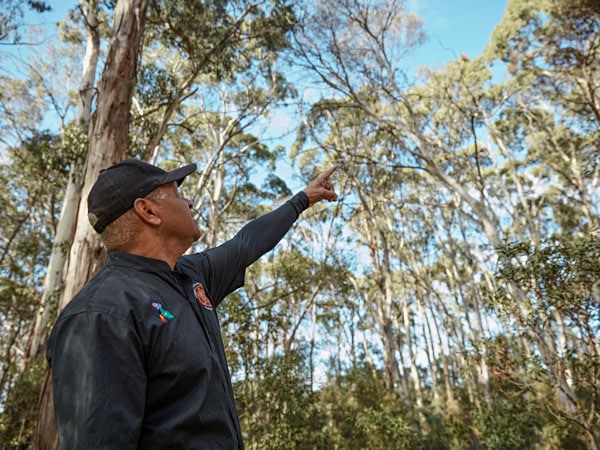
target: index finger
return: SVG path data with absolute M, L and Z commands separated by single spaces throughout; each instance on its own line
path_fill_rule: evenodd
M 338 166 L 333 166 L 317 178 L 321 181 L 324 181 L 328 179 L 331 175 L 332 173 L 336 171 L 337 167 Z

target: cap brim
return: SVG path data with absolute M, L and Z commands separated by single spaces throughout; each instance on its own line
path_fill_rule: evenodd
M 164 184 L 175 181 L 180 185 L 186 177 L 196 170 L 197 167 L 196 164 L 190 164 L 174 170 L 170 172 L 166 175 L 162 184 Z

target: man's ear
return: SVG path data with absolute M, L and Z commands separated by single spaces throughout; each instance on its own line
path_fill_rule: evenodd
M 134 201 L 133 210 L 138 217 L 144 222 L 150 225 L 157 226 L 161 224 L 162 220 L 158 212 L 158 207 L 157 203 L 150 199 L 146 198 L 139 198 Z

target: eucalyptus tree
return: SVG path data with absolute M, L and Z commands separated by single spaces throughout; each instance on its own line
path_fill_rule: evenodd
M 69 158 L 67 149 L 61 148 L 60 137 L 48 132 L 32 135 L 19 145 L 4 150 L 5 161 L 0 166 L 0 176 L 3 188 L 0 200 L 3 213 L 0 219 L 0 341 L 0 403 L 2 407 L 0 414 L 0 441 L 9 448 L 31 441 L 31 429 L 27 426 L 35 420 L 36 410 L 35 406 L 40 389 L 39 380 L 44 367 L 40 360 L 25 366 L 26 355 L 31 337 L 31 329 L 39 299 L 40 283 L 52 245 L 52 239 L 56 229 L 56 215 L 59 208 L 67 176 L 65 165 Z
M 286 34 L 295 22 L 292 7 L 284 0 L 269 2 L 259 0 L 251 2 L 233 1 L 202 2 L 186 0 L 156 1 L 151 3 L 148 18 L 149 28 L 145 40 L 145 47 L 140 74 L 139 97 L 140 101 L 140 130 L 143 134 L 147 152 L 153 152 L 169 127 L 177 126 L 183 119 L 178 108 L 186 99 L 193 103 L 193 94 L 209 96 L 206 88 L 218 89 L 219 84 L 229 86 L 229 99 L 221 95 L 221 100 L 236 104 L 240 115 L 238 122 L 249 121 L 267 111 L 271 104 L 269 100 L 280 99 L 288 94 L 288 85 L 275 67 L 279 53 L 289 45 Z
M 261 139 L 268 116 L 276 105 L 294 93 L 292 87 L 277 69 L 278 54 L 288 46 L 286 34 L 295 21 L 291 7 L 284 2 L 210 2 L 181 1 L 152 3 L 148 16 L 149 25 L 139 76 L 139 82 L 134 100 L 132 152 L 153 160 L 171 158 L 196 161 L 201 168 L 195 185 L 188 192 L 206 232 L 198 245 L 212 246 L 236 226 L 233 222 L 226 232 L 222 220 L 228 209 L 245 208 L 241 203 L 264 197 L 254 180 L 260 177 L 268 177 L 270 184 L 285 186 L 276 176 L 269 173 L 280 153 L 278 149 L 271 150 Z M 265 169 L 257 173 L 256 165 Z
M 325 363 L 319 354 L 328 350 L 327 344 L 336 338 L 327 334 L 329 330 L 323 323 L 335 315 L 336 303 L 342 299 L 344 269 L 325 261 L 316 260 L 293 245 L 286 249 L 281 249 L 267 261 L 253 265 L 253 270 L 249 273 L 244 292 L 235 301 L 227 303 L 222 326 L 229 336 L 227 340 L 229 354 L 234 355 L 233 376 L 239 379 L 235 387 L 241 400 L 240 412 L 250 448 L 295 448 L 288 445 L 293 442 L 309 447 L 312 434 L 320 434 L 311 427 L 310 418 L 318 412 L 313 403 L 318 378 L 323 377 Z M 296 430 L 288 436 L 285 446 L 281 438 L 269 441 L 268 437 L 286 430 Z
M 77 206 L 81 199 L 81 168 L 86 155 L 88 142 L 87 135 L 92 109 L 92 102 L 96 73 L 100 55 L 100 26 L 98 18 L 100 11 L 95 1 L 81 1 L 79 9 L 80 19 L 85 25 L 85 35 L 70 23 L 64 22 L 61 37 L 66 46 L 55 52 L 49 52 L 53 62 L 71 61 L 79 54 L 72 49 L 81 48 L 81 44 L 85 41 L 85 51 L 80 78 L 71 70 L 57 70 L 53 67 L 42 67 L 34 66 L 34 79 L 43 87 L 50 104 L 55 105 L 56 114 L 60 119 L 60 128 L 64 147 L 69 149 L 71 158 L 66 162 L 70 173 L 58 220 L 51 253 L 48 261 L 41 298 L 33 326 L 32 336 L 27 353 L 27 359 L 35 359 L 43 350 L 48 326 L 52 319 L 51 313 L 55 311 L 59 296 L 64 280 L 64 271 L 67 259 L 67 249 L 70 245 L 73 237 Z M 72 86 L 72 90 L 65 92 L 59 92 L 55 84 L 48 86 L 48 80 L 59 74 L 67 83 L 67 87 Z M 74 113 L 69 114 L 69 109 L 76 109 Z M 76 100 L 72 98 L 77 91 Z M 59 100 L 66 97 L 66 101 Z M 70 68 L 75 66 L 69 63 Z
M 61 290 L 59 308 L 63 307 L 84 282 L 92 275 L 102 262 L 102 251 L 98 240 L 87 225 L 86 210 L 82 203 L 99 171 L 111 163 L 124 158 L 128 154 L 137 154 L 146 159 L 154 153 L 162 139 L 174 113 L 189 95 L 192 84 L 204 83 L 205 79 L 222 80 L 236 71 L 234 61 L 247 59 L 252 52 L 245 56 L 243 49 L 250 48 L 258 52 L 269 47 L 276 50 L 285 44 L 284 34 L 289 24 L 289 8 L 279 1 L 270 8 L 263 2 L 213 2 L 201 3 L 193 1 L 165 2 L 142 0 L 122 0 L 116 4 L 112 21 L 112 37 L 103 66 L 95 104 L 81 102 L 92 107 L 89 132 L 89 147 L 77 181 L 74 209 L 78 214 L 68 226 L 74 233 L 63 271 L 70 274 Z M 168 92 L 166 98 L 155 98 L 154 110 L 159 111 L 156 128 L 144 126 L 145 133 L 137 133 L 130 129 L 131 118 L 136 114 L 131 111 L 138 72 L 138 61 L 143 61 L 144 50 L 165 44 L 186 54 L 183 70 L 176 72 L 183 75 L 183 79 L 175 79 L 175 92 Z M 53 440 L 52 433 L 44 428 L 51 423 L 51 415 L 45 415 L 39 422 L 39 445 Z M 92 42 L 92 49 L 98 41 L 93 29 L 88 29 L 88 35 Z M 90 93 L 91 84 L 87 83 L 81 93 Z M 42 408 L 50 402 L 47 396 L 43 398 Z M 161 160 L 170 155 L 158 152 Z M 93 11 L 96 2 L 87 2 Z M 142 140 L 130 139 L 130 136 L 141 136 Z M 146 29 L 146 19 L 151 26 Z M 206 49 L 205 53 L 196 50 Z
M 598 201 L 600 174 L 598 166 L 599 106 L 598 89 L 600 12 L 594 2 L 583 1 L 567 2 L 524 2 L 515 0 L 509 3 L 505 17 L 495 31 L 485 57 L 501 59 L 514 77 L 500 87 L 503 92 L 513 91 L 500 119 L 489 129 L 499 148 L 515 156 L 513 163 L 521 173 L 527 172 L 539 185 L 528 197 L 528 203 L 534 206 L 545 236 L 541 241 L 522 239 L 523 250 L 531 244 L 536 249 L 530 261 L 539 261 L 543 255 L 548 260 L 537 267 L 556 267 L 559 257 L 546 250 L 549 236 L 568 247 L 583 236 L 593 236 L 598 225 Z M 509 267 L 515 269 L 515 276 L 528 290 L 528 303 L 532 313 L 529 318 L 513 301 L 503 304 L 522 323 L 540 337 L 538 350 L 543 354 L 544 383 L 555 390 L 558 401 L 553 407 L 561 414 L 582 426 L 587 437 L 585 444 L 588 448 L 598 448 L 597 431 L 591 430 L 586 414 L 590 413 L 588 396 L 581 393 L 574 379 L 582 375 L 581 367 L 568 355 L 582 348 L 592 360 L 596 360 L 597 341 L 585 338 L 586 333 L 570 332 L 574 328 L 589 328 L 589 314 L 576 306 L 582 301 L 572 298 L 574 308 L 568 312 L 563 307 L 551 306 L 554 297 L 543 288 L 553 276 L 544 270 L 534 280 L 536 295 L 532 295 L 530 284 L 518 275 L 523 268 L 516 258 L 503 262 L 505 276 Z M 515 257 L 515 247 L 509 247 L 508 254 Z M 568 292 L 569 284 L 560 289 Z M 570 255 L 575 265 L 578 258 Z M 519 259 L 524 255 L 518 249 Z
M 89 145 L 85 160 L 81 167 L 82 172 L 73 196 L 73 206 L 77 212 L 75 216 L 63 216 L 65 228 L 73 230 L 73 239 L 70 245 L 67 259 L 64 264 L 64 272 L 70 274 L 62 288 L 58 303 L 59 310 L 63 308 L 76 292 L 100 265 L 98 256 L 99 238 L 90 232 L 87 220 L 87 210 L 82 204 L 81 198 L 86 198 L 92 184 L 101 169 L 123 158 L 126 153 L 128 142 L 129 109 L 134 89 L 139 47 L 144 31 L 144 21 L 148 0 L 133 0 L 119 3 L 114 16 L 114 34 L 103 69 L 103 73 L 98 88 L 98 98 L 95 111 L 91 117 L 89 132 Z M 40 413 L 34 438 L 34 445 L 41 448 L 55 448 L 59 445 L 55 428 L 52 407 L 51 383 L 46 381 L 43 387 L 40 404 Z M 88 51 L 95 52 L 97 42 L 91 29 L 91 45 Z M 89 13 L 94 16 L 96 3 L 92 0 L 88 4 L 90 8 Z M 86 66 L 84 72 L 93 77 L 95 67 L 88 71 Z M 97 61 L 93 56 L 86 63 Z M 83 95 L 89 95 L 87 90 L 83 90 Z M 48 372 L 45 379 L 49 380 L 50 376 Z M 71 219 L 73 223 L 65 223 Z M 83 81 L 89 82 L 92 78 Z
M 432 267 L 433 275 L 431 279 L 437 290 L 444 292 L 435 308 L 443 323 L 447 324 L 449 334 L 453 339 L 464 378 L 463 388 L 467 390 L 470 402 L 480 407 L 484 401 L 489 405 L 492 396 L 490 371 L 487 359 L 488 349 L 487 341 L 490 336 L 488 320 L 497 322 L 484 298 L 484 292 L 480 286 L 482 281 L 491 270 L 488 259 L 493 257 L 491 252 L 481 248 L 477 243 L 480 235 L 457 210 L 447 207 L 441 212 L 436 232 L 436 248 L 441 256 Z M 448 306 L 449 300 L 454 301 Z
M 565 442 L 573 443 L 589 449 L 597 449 L 600 437 L 600 428 L 596 419 L 600 405 L 598 394 L 598 370 L 600 366 L 599 321 L 600 302 L 598 276 L 599 241 L 597 236 L 574 237 L 566 243 L 555 239 L 544 241 L 540 246 L 527 243 L 513 243 L 504 250 L 508 256 L 498 268 L 498 276 L 502 279 L 514 279 L 526 289 L 528 297 L 546 319 L 533 321 L 527 325 L 537 330 L 554 326 L 552 311 L 559 311 L 564 321 L 566 342 L 549 366 L 536 359 L 536 355 L 524 360 L 522 355 L 515 355 L 511 358 L 501 352 L 495 353 L 491 359 L 499 374 L 519 389 L 533 393 L 544 410 L 553 416 L 565 419 L 555 421 Z M 510 314 L 514 300 L 502 289 L 497 292 L 496 305 L 503 314 Z M 565 378 L 573 390 L 556 390 L 557 381 Z M 553 395 L 545 395 L 545 389 L 558 393 L 558 399 Z M 564 405 L 576 404 L 575 412 Z
M 365 242 L 361 242 L 366 248 L 373 268 L 368 275 L 372 280 L 374 290 L 378 291 L 371 302 L 366 302 L 364 307 L 373 309 L 384 349 L 384 358 L 389 390 L 394 390 L 401 382 L 401 373 L 396 351 L 397 337 L 394 322 L 393 268 L 386 236 L 387 229 L 386 216 L 381 214 L 387 206 L 384 195 L 385 186 L 373 186 L 370 181 L 382 179 L 379 175 L 386 175 L 372 162 L 378 158 L 373 148 L 377 145 L 377 139 L 369 125 L 355 119 L 351 110 L 346 114 L 339 112 L 339 106 L 334 102 L 323 101 L 313 106 L 295 145 L 297 150 L 308 144 L 314 145 L 303 152 L 298 158 L 300 164 L 319 160 L 318 153 L 325 149 L 327 157 L 330 161 L 344 161 L 344 174 L 348 179 L 346 189 L 354 194 L 359 205 L 355 214 L 358 223 L 354 226 L 366 231 Z M 329 125 L 331 117 L 336 117 L 335 129 L 321 141 L 321 130 Z M 367 163 L 363 164 L 362 158 L 368 158 Z M 365 176 L 368 177 L 370 183 L 365 183 Z M 404 394 L 409 395 L 405 385 Z
M 491 268 L 489 262 L 507 257 L 501 250 L 506 240 L 517 238 L 538 240 L 548 233 L 592 230 L 597 222 L 597 133 L 596 106 L 598 17 L 587 2 L 573 4 L 565 2 L 511 2 L 491 48 L 508 63 L 510 79 L 505 83 L 495 85 L 489 59 L 461 57 L 439 72 L 429 72 L 424 82 L 416 83 L 402 67 L 402 56 L 422 39 L 417 19 L 404 13 L 400 2 L 339 1 L 320 2 L 296 34 L 299 61 L 331 94 L 330 109 L 338 108 L 321 134 L 337 137 L 351 113 L 368 128 L 364 148 L 343 145 L 334 139 L 319 138 L 326 155 L 338 150 L 340 159 L 355 160 L 357 152 L 365 165 L 375 156 L 380 171 L 389 174 L 397 167 L 368 140 L 375 134 L 389 142 L 390 153 L 422 173 L 447 198 L 453 198 L 454 207 L 468 224 L 471 239 L 481 240 L 488 263 L 482 265 L 482 273 Z M 511 294 L 513 312 L 524 346 L 555 370 L 554 387 L 560 400 L 559 407 L 572 419 L 580 401 L 569 381 L 568 372 L 561 371 L 560 355 L 568 349 L 562 312 L 539 309 L 515 279 L 504 279 Z M 462 299 L 483 299 L 475 279 L 469 282 L 471 293 Z M 463 276 L 449 278 L 455 288 L 462 288 Z M 531 326 L 536 319 L 552 324 L 542 329 Z M 367 181 L 373 185 L 381 182 L 382 174 Z M 458 226 L 450 233 L 450 240 L 465 227 Z M 485 365 L 482 361 L 480 375 L 486 384 Z M 494 280 L 485 274 L 481 276 L 494 287 Z M 386 248 L 380 240 L 376 246 L 384 253 Z
M 45 330 L 38 334 L 35 325 L 39 310 L 39 300 L 42 288 L 40 281 L 48 273 L 45 269 L 49 255 L 48 244 L 52 248 L 53 237 L 59 228 L 58 218 L 67 177 L 65 171 L 73 161 L 79 148 L 60 136 L 60 131 L 66 128 L 70 109 L 73 104 L 68 94 L 61 85 L 67 80 L 73 80 L 73 59 L 62 53 L 59 45 L 49 45 L 43 53 L 37 46 L 31 46 L 27 57 L 13 58 L 12 77 L 2 76 L 0 128 L 3 136 L 0 144 L 3 160 L 3 171 L 6 178 L 4 199 L 22 203 L 21 214 L 25 208 L 28 212 L 22 218 L 21 225 L 10 232 L 11 237 L 5 241 L 5 256 L 15 263 L 6 265 L 6 277 L 13 279 L 16 273 L 27 272 L 37 280 L 32 283 L 23 280 L 23 303 L 32 306 L 27 300 L 34 290 L 36 301 L 33 315 L 28 315 L 28 320 L 18 324 L 7 318 L 6 325 L 19 333 L 8 333 L 17 340 L 4 341 L 10 346 L 3 348 L 3 354 L 11 355 L 11 363 L 16 370 L 1 388 L 3 399 L 22 398 L 21 402 L 29 408 L 35 401 L 40 382 L 33 379 L 39 376 L 41 361 L 32 355 L 31 348 L 42 340 Z M 5 418 L 14 413 L 8 420 L 15 420 L 20 415 L 26 418 L 19 425 L 29 440 L 30 426 L 36 414 L 24 413 L 25 407 L 20 412 L 7 408 L 2 412 Z M 27 256 L 35 247 L 26 248 L 15 243 L 28 241 L 37 243 L 37 253 L 44 261 L 39 260 L 33 269 L 26 261 Z M 50 123 L 58 125 L 52 132 L 44 129 Z M 13 211 L 12 207 L 5 203 L 4 212 Z M 7 296 L 9 291 L 16 292 L 9 285 L 5 285 Z M 48 302 L 46 312 L 56 311 Z M 32 388 L 25 390 L 21 388 L 29 382 Z M 6 218 L 16 219 L 12 214 L 6 214 Z M 19 74 L 23 74 L 23 78 L 17 78 Z
M 308 116 L 296 146 L 304 150 L 297 157 L 301 164 L 314 159 L 322 151 L 331 161 L 340 161 L 343 174 L 343 207 L 346 211 L 348 227 L 354 237 L 351 244 L 362 257 L 355 271 L 362 274 L 352 278 L 356 293 L 357 310 L 365 312 L 374 325 L 369 330 L 371 346 L 374 336 L 381 342 L 387 386 L 390 392 L 400 396 L 405 403 L 415 404 L 422 427 L 426 425 L 422 411 L 426 404 L 425 389 L 427 381 L 421 376 L 421 355 L 430 344 L 421 332 L 426 325 L 422 307 L 423 295 L 409 273 L 411 269 L 419 270 L 412 254 L 428 254 L 429 243 L 427 228 L 430 221 L 419 212 L 411 215 L 411 204 L 424 196 L 417 182 L 422 176 L 414 159 L 396 151 L 395 142 L 391 141 L 363 114 L 342 101 L 324 100 L 314 105 Z M 420 230 L 412 243 L 409 237 L 413 230 Z
M 598 226 L 598 184 L 600 180 L 597 139 L 599 134 L 600 114 L 599 80 L 600 60 L 599 42 L 600 12 L 595 3 L 584 0 L 527 2 L 515 0 L 508 3 L 505 17 L 495 30 L 485 56 L 500 59 L 514 76 L 503 87 L 504 92 L 513 90 L 509 105 L 503 113 L 503 121 L 498 124 L 497 134 L 511 153 L 516 154 L 527 141 L 527 152 L 522 164 L 539 166 L 534 175 L 548 184 L 541 208 L 551 208 L 553 219 L 563 233 L 591 231 Z

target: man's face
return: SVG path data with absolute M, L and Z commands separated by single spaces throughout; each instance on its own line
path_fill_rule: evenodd
M 177 188 L 177 182 L 172 182 L 158 188 L 162 190 L 164 196 L 159 202 L 161 211 L 162 227 L 168 239 L 175 238 L 180 239 L 182 243 L 186 242 L 188 247 L 200 237 L 200 232 L 197 222 L 193 219 L 192 212 L 192 202 L 181 196 Z

